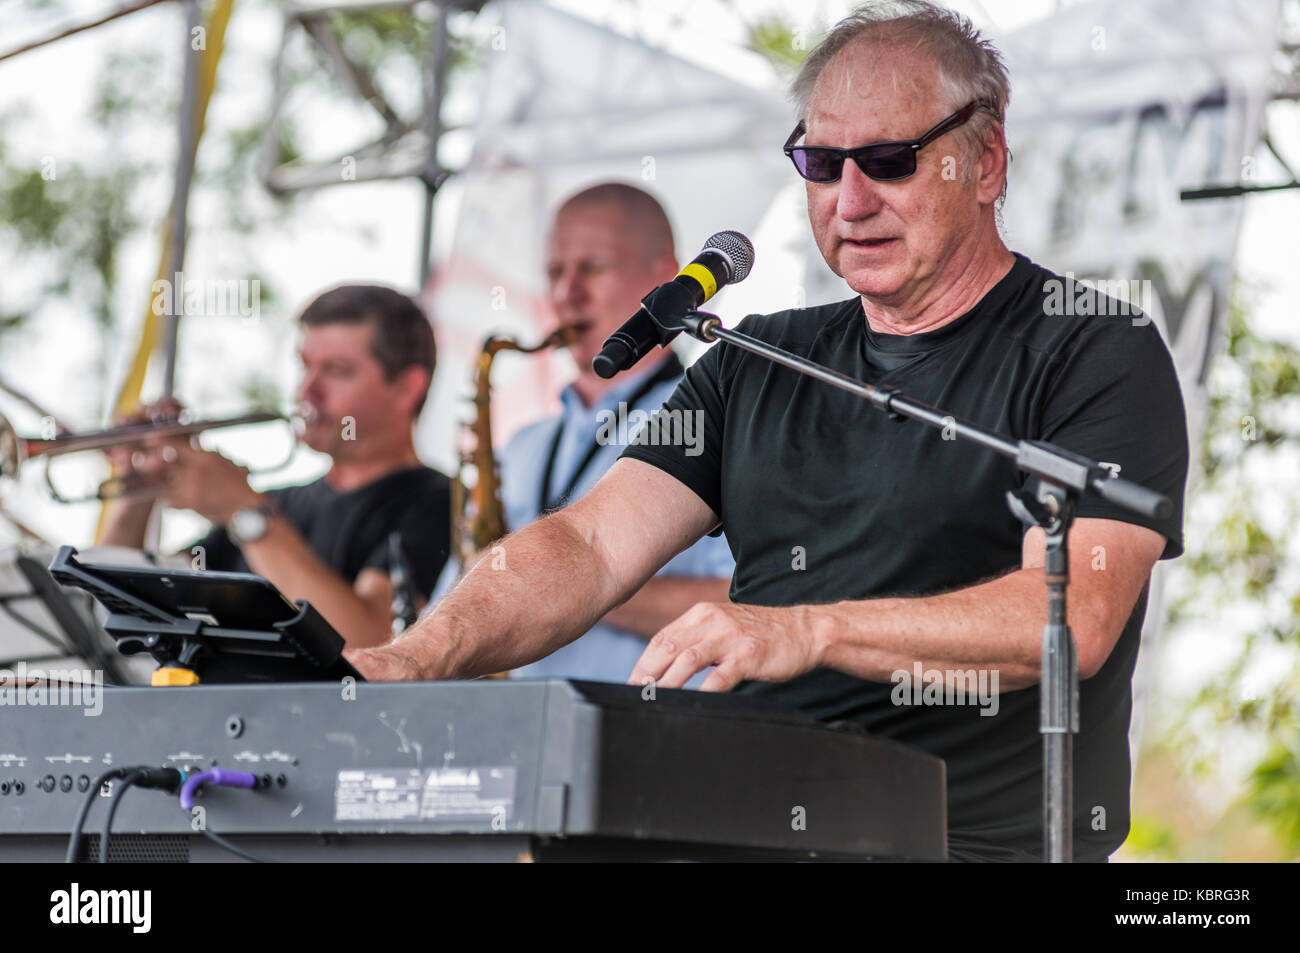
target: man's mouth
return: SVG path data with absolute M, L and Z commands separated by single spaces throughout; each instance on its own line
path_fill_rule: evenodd
M 561 324 L 573 327 L 576 332 L 576 339 L 574 343 L 594 340 L 593 332 L 595 328 L 595 321 L 580 319 L 573 319 L 561 322 Z
M 884 247 L 898 240 L 894 238 L 882 238 L 850 239 L 846 238 L 843 242 L 847 245 L 858 248 L 879 248 Z
M 322 422 L 320 410 L 316 405 L 307 403 L 300 403 L 294 408 L 293 419 L 295 431 L 300 436 L 306 429 L 316 426 Z

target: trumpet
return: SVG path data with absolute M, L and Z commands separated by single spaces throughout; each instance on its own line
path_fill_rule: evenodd
M 0 477 L 17 477 L 23 464 L 39 457 L 45 462 L 45 481 L 52 498 L 60 504 L 110 499 L 129 494 L 136 489 L 126 476 L 111 477 L 101 485 L 95 494 L 84 497 L 65 497 L 54 484 L 48 465 L 51 458 L 72 453 L 126 446 L 146 440 L 189 437 L 207 430 L 270 422 L 284 422 L 294 426 L 294 419 L 275 412 L 257 411 L 242 416 L 194 421 L 167 421 L 121 425 L 96 431 L 57 434 L 50 437 L 31 438 L 19 435 L 8 420 L 0 413 Z M 285 466 L 287 459 L 267 470 L 273 470 Z

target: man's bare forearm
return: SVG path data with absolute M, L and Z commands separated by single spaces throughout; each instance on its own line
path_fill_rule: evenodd
M 512 669 L 538 660 L 577 638 L 614 606 L 626 601 L 660 568 L 718 524 L 718 518 L 692 490 L 651 465 L 621 458 L 587 495 L 567 508 L 535 523 L 490 549 L 468 575 L 424 620 L 385 647 L 350 653 L 348 657 L 367 678 L 379 680 L 465 678 Z
M 349 649 L 385 644 L 390 635 L 388 606 L 368 603 L 359 596 L 352 586 L 319 558 L 291 525 L 279 517 L 273 519 L 266 536 L 256 542 L 242 545 L 242 553 L 252 571 L 267 578 L 290 599 L 306 599 L 343 636 Z
M 728 690 L 743 680 L 784 681 L 817 667 L 832 668 L 868 681 L 888 683 L 898 671 L 911 672 L 917 664 L 930 671 L 996 670 L 999 692 L 1027 687 L 1039 682 L 1042 631 L 1046 621 L 1043 535 L 1035 529 L 1026 534 L 1022 548 L 1022 568 L 988 581 L 939 595 L 843 601 L 828 604 L 767 607 L 732 603 L 699 605 L 654 637 L 629 678 L 634 684 L 650 678 L 669 688 L 683 686 L 691 676 L 711 664 L 716 666 L 701 686 L 704 690 Z M 1110 656 L 1166 543 L 1162 535 L 1152 530 L 1112 520 L 1083 518 L 1076 522 L 1070 544 L 1069 624 L 1077 647 L 1080 678 L 1095 676 Z
M 701 687 L 705 690 L 728 690 L 742 680 L 783 681 L 816 667 L 830 668 L 871 682 L 890 683 L 898 671 L 912 673 L 918 663 L 927 671 L 997 671 L 996 691 L 1009 691 L 1038 683 L 1041 636 L 1046 613 L 1041 570 L 1021 570 L 984 583 L 936 596 L 873 599 L 774 607 L 732 603 L 699 605 L 655 636 L 628 680 L 637 685 L 650 678 L 669 688 L 681 687 L 696 672 L 711 664 L 717 666 Z M 1070 605 L 1070 620 L 1081 657 L 1095 657 L 1094 644 L 1105 637 L 1080 606 Z
M 648 639 L 698 603 L 726 601 L 729 597 L 730 579 L 719 577 L 693 577 L 660 575 L 651 579 L 628 600 L 607 613 L 602 621 L 611 626 L 644 638 Z
M 1042 632 L 1046 621 L 1046 593 L 1041 558 L 1041 530 L 1028 535 L 1026 544 L 1036 552 L 1029 567 L 987 582 L 938 596 L 839 603 L 824 607 L 817 615 L 826 664 L 866 679 L 886 682 L 894 671 L 910 669 L 916 662 L 933 669 L 997 668 L 1002 690 L 1027 687 L 1039 682 Z M 1071 536 L 1070 582 L 1067 597 L 1069 624 L 1076 644 L 1080 678 L 1089 678 L 1100 670 L 1113 650 L 1162 550 L 1164 538 L 1152 530 L 1104 520 L 1080 520 Z M 1098 552 L 1107 557 L 1097 564 Z
M 1000 691 L 1036 685 L 1040 676 L 1041 635 L 1046 619 L 1045 593 L 1041 570 L 1018 570 L 985 583 L 937 596 L 842 602 L 806 608 L 823 643 L 822 665 L 871 681 L 889 682 L 894 671 L 910 672 L 918 661 L 924 669 L 941 671 L 975 669 L 998 670 Z M 1078 626 L 1080 610 L 1071 605 L 1071 623 Z M 1090 637 L 1076 627 L 1075 638 Z
M 594 533 L 584 531 L 566 510 L 534 523 L 488 550 L 474 568 L 438 605 L 434 611 L 390 646 L 413 663 L 421 679 L 473 677 L 520 667 L 553 652 L 585 632 L 607 608 L 635 588 L 635 583 L 620 583 L 607 569 Z

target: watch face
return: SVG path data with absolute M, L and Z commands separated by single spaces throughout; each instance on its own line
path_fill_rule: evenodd
M 231 516 L 230 529 L 238 542 L 255 542 L 267 533 L 268 526 L 268 515 L 260 509 L 253 508 L 239 509 Z

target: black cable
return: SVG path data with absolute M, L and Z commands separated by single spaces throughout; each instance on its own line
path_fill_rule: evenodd
M 119 786 L 115 787 L 110 799 L 101 837 L 98 854 L 99 863 L 104 864 L 108 863 L 108 848 L 113 818 L 124 794 L 149 769 L 145 768 L 135 768 L 129 770 Z
M 79 852 L 84 822 L 102 785 L 108 780 L 125 775 L 128 769 L 124 768 L 116 768 L 105 772 L 96 779 L 87 792 L 76 817 L 65 857 L 65 863 L 75 863 Z
M 218 845 L 240 857 L 255 863 L 272 863 L 276 862 L 264 858 L 258 857 L 240 848 L 216 833 L 205 828 L 201 832 Z
M 66 862 L 75 863 L 80 849 L 83 826 L 90 809 L 103 784 L 110 780 L 121 778 L 122 782 L 112 793 L 99 845 L 98 856 L 99 863 L 107 863 L 112 823 L 118 807 L 127 789 L 133 786 L 158 789 L 174 794 L 185 780 L 186 772 L 173 768 L 151 768 L 147 766 L 114 768 L 101 774 L 87 792 L 78 812 L 65 858 Z M 246 851 L 212 831 L 205 829 L 201 832 L 222 848 L 246 860 L 256 863 L 275 863 Z

